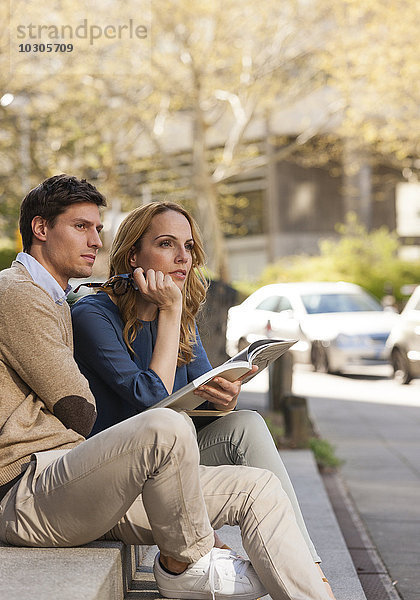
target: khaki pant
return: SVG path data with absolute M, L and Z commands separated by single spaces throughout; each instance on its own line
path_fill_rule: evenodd
M 200 467 L 198 446 L 191 428 L 183 417 L 168 409 L 155 409 L 129 419 L 97 435 L 69 451 L 38 453 L 21 480 L 6 495 L 0 504 L 0 540 L 13 545 L 44 547 L 81 545 L 99 538 L 118 539 L 129 544 L 157 544 L 162 553 L 183 561 L 192 562 L 207 553 L 213 545 L 213 529 L 227 524 L 240 526 L 245 548 L 262 582 L 274 600 L 328 600 L 327 592 L 297 525 L 290 502 L 277 477 L 265 470 L 239 466 Z
M 257 412 L 249 410 L 237 410 L 212 422 L 199 430 L 197 435 L 200 452 L 200 463 L 208 466 L 225 465 L 229 464 L 256 467 L 269 470 L 277 476 L 292 505 L 297 523 L 315 562 L 321 561 L 307 530 L 295 492 L 286 469 L 264 420 Z

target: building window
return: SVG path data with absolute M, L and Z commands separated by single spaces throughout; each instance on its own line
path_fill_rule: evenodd
M 242 237 L 250 235 L 256 235 L 265 233 L 264 222 L 264 194 L 263 190 L 254 190 L 240 193 L 222 196 L 219 201 L 219 214 L 223 232 L 226 237 Z

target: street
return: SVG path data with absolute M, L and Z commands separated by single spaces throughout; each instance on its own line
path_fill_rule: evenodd
M 406 386 L 395 383 L 390 377 L 393 370 L 388 365 L 372 367 L 360 367 L 356 370 L 342 375 L 331 375 L 320 373 L 315 373 L 310 366 L 297 364 L 294 368 L 293 383 L 293 393 L 310 398 L 331 398 L 344 401 L 344 400 L 385 404 L 400 406 L 420 406 L 420 379 L 416 379 Z M 251 404 L 251 398 L 257 397 L 259 405 L 254 408 L 264 408 L 268 400 L 267 394 L 268 386 L 268 374 L 267 369 L 244 386 L 241 395 L 243 399 L 242 408 Z
M 368 367 L 361 367 L 356 371 L 347 373 L 339 376 L 315 373 L 307 367 L 300 365 L 296 365 L 294 371 L 293 392 L 298 395 L 316 398 L 332 398 L 343 401 L 345 400 L 397 406 L 420 406 L 420 379 L 414 380 L 409 385 L 401 385 L 394 382 L 390 377 L 392 370 L 390 366 Z
M 293 393 L 307 397 L 310 414 L 319 433 L 333 445 L 336 455 L 344 461 L 341 470 L 344 481 L 372 540 L 403 600 L 420 600 L 420 380 L 415 380 L 406 386 L 402 386 L 389 379 L 390 367 L 364 368 L 362 372 L 338 376 L 313 372 L 309 367 L 297 365 L 294 370 Z M 263 373 L 243 389 L 243 407 L 249 405 L 252 398 L 260 403 L 260 408 L 266 406 L 268 381 L 267 374 Z

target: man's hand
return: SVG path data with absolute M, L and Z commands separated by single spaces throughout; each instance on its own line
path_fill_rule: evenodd
M 134 269 L 133 277 L 144 299 L 157 306 L 159 310 L 169 310 L 182 307 L 182 293 L 178 286 L 175 284 L 170 275 L 165 275 L 160 271 L 155 271 L 151 268 L 145 273 L 141 267 Z
M 242 380 L 251 373 L 255 373 L 258 369 L 258 366 L 253 366 L 251 370 L 235 381 L 231 382 L 219 376 L 215 377 L 211 382 L 202 385 L 197 388 L 194 393 L 212 404 L 215 410 L 229 411 L 234 409 L 236 406 L 239 393 L 241 389 Z

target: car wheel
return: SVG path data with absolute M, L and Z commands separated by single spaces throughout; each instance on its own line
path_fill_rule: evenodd
M 314 367 L 315 371 L 323 373 L 329 373 L 329 365 L 327 353 L 325 349 L 320 342 L 315 342 L 312 346 L 311 353 L 311 360 Z
M 409 363 L 407 358 L 402 350 L 398 348 L 394 348 L 392 352 L 391 360 L 393 368 L 393 374 L 394 380 L 401 384 L 408 384 L 412 379 L 409 367 Z

